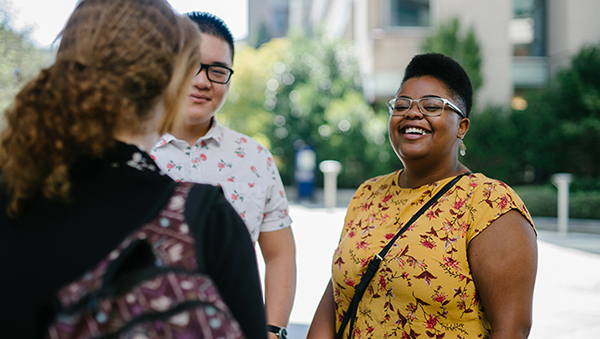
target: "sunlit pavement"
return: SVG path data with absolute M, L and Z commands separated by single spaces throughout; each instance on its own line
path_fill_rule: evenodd
M 534 321 L 530 339 L 546 339 L 550 338 L 567 339 L 600 338 L 600 253 L 600 234 L 570 233 L 563 237 L 552 231 L 540 230 L 538 240 L 539 258 L 538 273 L 534 301 Z M 304 339 L 314 313 L 330 275 L 331 258 L 342 228 L 346 208 L 341 207 L 327 209 L 314 204 L 291 204 L 290 214 L 294 222 L 293 227 L 297 250 L 297 291 L 289 328 L 289 339 Z M 262 274 L 265 270 L 259 253 L 259 266 Z

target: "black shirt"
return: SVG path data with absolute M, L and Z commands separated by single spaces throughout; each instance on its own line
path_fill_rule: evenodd
M 149 156 L 134 146 L 118 142 L 115 147 L 106 152 L 103 157 L 81 159 L 73 166 L 70 174 L 72 185 L 69 201 L 51 201 L 40 195 L 29 202 L 23 215 L 16 219 L 9 219 L 6 214 L 7 198 L 5 191 L 0 192 L 0 304 L 0 338 L 40 338 L 47 322 L 52 318 L 51 302 L 59 289 L 80 276 L 104 258 L 127 236 L 139 227 L 154 218 L 167 201 L 176 185 L 168 176 L 162 174 Z M 207 273 L 213 280 L 248 338 L 266 338 L 266 319 L 254 249 L 245 225 L 221 193 L 218 197 L 203 229 L 202 241 L 204 252 L 201 256 Z M 186 203 L 186 221 L 193 230 L 200 220 L 197 210 L 206 197 L 207 190 L 215 188 L 204 185 L 194 185 Z

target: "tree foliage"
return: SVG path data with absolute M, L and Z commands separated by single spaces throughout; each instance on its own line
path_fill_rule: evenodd
M 236 71 L 228 101 L 220 114 L 223 120 L 234 128 L 258 139 L 273 151 L 285 184 L 294 184 L 294 158 L 297 146 L 308 145 L 316 150 L 318 162 L 331 159 L 340 161 L 345 168 L 338 178 L 340 187 L 355 187 L 367 178 L 390 172 L 402 166 L 387 142 L 387 113 L 376 104 L 373 109 L 363 98 L 358 78 L 358 67 L 351 45 L 342 41 L 333 41 L 318 35 L 310 39 L 299 33 L 283 39 L 274 39 L 258 48 L 246 47 L 240 49 L 235 62 Z M 464 141 L 468 148 L 464 163 L 473 170 L 504 181 L 512 185 L 531 184 L 548 184 L 551 175 L 558 172 L 569 172 L 576 176 L 571 190 L 600 190 L 600 159 L 597 155 L 600 144 L 600 45 L 585 47 L 573 58 L 569 67 L 558 72 L 544 89 L 527 93 L 528 108 L 523 111 L 513 111 L 508 107 L 475 108 L 471 117 L 472 123 Z M 424 51 L 440 52 L 458 60 L 468 72 L 476 90 L 482 84 L 480 51 L 473 29 L 461 36 L 458 20 L 453 20 L 450 24 L 441 26 L 438 32 L 423 44 Z
M 524 161 L 534 166 L 538 175 L 537 182 L 545 182 L 551 174 L 558 172 L 573 173 L 579 182 L 586 182 L 590 189 L 600 189 L 600 158 L 597 151 L 600 146 L 600 45 L 584 46 L 571 60 L 570 66 L 558 71 L 544 90 L 530 93 L 526 96 L 529 104 L 527 109 L 513 112 L 514 123 L 523 142 Z
M 521 139 L 507 109 L 490 106 L 475 114 L 471 114 L 471 122 L 469 130 L 464 139 L 464 142 L 467 147 L 466 157 L 460 160 L 474 172 L 481 172 L 490 177 L 502 180 L 511 183 L 519 182 L 520 176 L 522 176 L 524 165 L 520 162 L 519 155 L 522 151 Z
M 522 111 L 497 108 L 489 108 L 480 113 L 473 114 L 470 129 L 465 138 L 468 149 L 464 162 L 472 169 L 502 180 L 512 185 L 532 184 L 541 185 L 549 184 L 551 174 L 565 172 L 574 174 L 574 181 L 571 187 L 572 191 L 600 191 L 600 157 L 597 156 L 600 145 L 600 45 L 583 47 L 572 59 L 569 66 L 557 72 L 542 90 L 532 90 L 524 95 L 528 103 L 528 107 Z
M 358 65 L 352 46 L 349 42 L 334 40 L 318 34 L 311 38 L 299 33 L 291 33 L 290 43 L 281 61 L 275 65 L 276 74 L 268 83 L 264 107 L 275 116 L 269 133 L 274 154 L 280 157 L 282 165 L 280 169 L 284 181 L 292 182 L 295 150 L 307 145 L 316 151 L 318 162 L 325 160 L 336 160 L 342 163 L 344 169 L 338 178 L 339 185 L 343 187 L 356 187 L 367 178 L 389 171 L 389 161 L 393 158 L 389 153 L 389 146 L 385 140 L 387 114 L 376 114 L 372 107 L 364 100 L 358 77 Z
M 326 38 L 320 35 L 310 38 L 301 33 L 291 33 L 290 38 L 274 39 L 256 49 L 246 46 L 238 54 L 235 61 L 235 76 L 228 101 L 219 114 L 230 127 L 256 138 L 267 146 L 274 153 L 284 184 L 294 184 L 295 155 L 300 146 L 308 146 L 315 150 L 318 162 L 325 160 L 336 160 L 342 162 L 343 170 L 338 179 L 339 187 L 356 187 L 367 178 L 392 171 L 400 165 L 386 141 L 387 115 L 384 111 L 378 113 L 364 100 L 358 79 L 358 65 L 350 43 Z M 317 168 L 317 180 L 323 180 Z
M 265 94 L 267 83 L 274 74 L 274 66 L 283 56 L 284 51 L 289 46 L 289 41 L 285 39 L 274 39 L 264 44 L 258 49 L 245 45 L 237 46 L 234 64 L 235 72 L 231 81 L 231 86 L 227 100 L 225 104 L 218 114 L 219 121 L 233 129 L 246 134 L 256 139 L 268 148 L 272 150 L 268 132 L 269 126 L 273 124 L 272 114 L 264 108 Z
M 51 52 L 39 49 L 30 39 L 30 30 L 27 29 L 22 31 L 15 30 L 11 25 L 11 12 L 8 2 L 3 2 L 0 8 L 0 112 L 3 112 L 13 100 L 16 94 L 24 83 L 36 76 L 41 68 L 49 64 Z
M 460 23 L 458 18 L 454 18 L 450 22 L 440 25 L 438 29 L 434 35 L 425 39 L 420 47 L 423 52 L 432 52 L 444 54 L 452 58 L 461 64 L 466 71 L 470 78 L 474 89 L 474 94 L 483 85 L 483 78 L 481 72 L 481 67 L 482 61 L 479 44 L 473 27 L 469 28 L 463 36 L 460 30 Z

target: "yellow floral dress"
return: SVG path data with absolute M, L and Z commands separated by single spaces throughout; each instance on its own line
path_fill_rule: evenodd
M 517 210 L 533 225 L 530 215 L 520 198 L 510 187 L 499 181 L 488 178 L 481 174 L 472 174 L 464 177 L 419 218 L 396 242 L 385 257 L 360 302 L 354 328 L 354 338 L 489 338 L 490 326 L 485 313 L 480 304 L 467 259 L 467 251 L 470 241 L 494 221 L 510 210 Z M 406 222 L 440 189 L 454 178 L 449 178 L 424 186 L 409 189 L 398 187 L 398 172 L 368 180 L 360 186 L 349 205 L 340 241 L 333 257 L 332 274 L 336 307 L 336 329 L 339 327 L 357 286 L 371 258 L 378 253 Z M 348 335 L 348 327 L 343 335 L 345 339 Z

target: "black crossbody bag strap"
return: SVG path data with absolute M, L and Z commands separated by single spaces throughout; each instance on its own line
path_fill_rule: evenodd
M 381 261 L 396 241 L 411 225 L 445 193 L 461 179 L 464 175 L 471 174 L 471 172 L 467 172 L 457 176 L 453 180 L 448 183 L 439 191 L 424 205 L 412 217 L 387 244 L 380 252 L 373 257 L 369 263 L 366 271 L 356 289 L 355 293 L 342 321 L 340 328 L 336 334 L 336 339 L 341 339 L 344 331 L 350 321 L 350 329 L 348 338 L 351 339 L 353 335 L 352 330 L 354 326 L 358 305 L 368 285 L 379 268 Z

